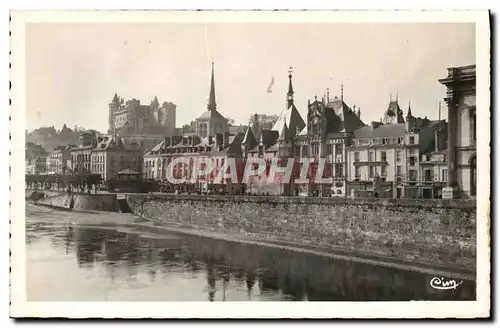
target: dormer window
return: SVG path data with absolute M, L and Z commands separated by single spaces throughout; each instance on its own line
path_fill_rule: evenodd
M 263 145 L 259 145 L 258 152 L 259 152 L 259 156 L 263 156 L 264 151 L 264 147 Z

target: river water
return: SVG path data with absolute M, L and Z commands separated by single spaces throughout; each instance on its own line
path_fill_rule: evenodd
M 307 301 L 395 301 L 418 300 L 475 300 L 475 282 L 465 281 L 454 289 L 442 290 L 432 288 L 429 283 L 434 276 L 401 270 L 327 259 L 322 257 L 257 246 L 175 234 L 157 234 L 126 228 L 79 225 L 69 222 L 81 222 L 81 216 L 103 216 L 107 214 L 91 213 L 87 214 L 57 211 L 29 206 L 27 210 L 26 230 L 27 248 L 27 295 L 29 301 Z

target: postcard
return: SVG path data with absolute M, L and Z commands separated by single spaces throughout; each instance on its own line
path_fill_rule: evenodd
M 15 318 L 421 318 L 482 318 L 490 316 L 490 21 L 486 11 L 81 11 L 11 11 L 11 34 L 11 316 Z

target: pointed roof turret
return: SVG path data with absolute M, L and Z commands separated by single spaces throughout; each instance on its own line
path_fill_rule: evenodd
M 112 100 L 113 103 L 119 103 L 120 100 L 119 99 L 117 93 L 115 93 Z
M 404 123 L 404 114 L 399 105 L 398 101 L 396 100 L 391 100 L 387 109 L 384 114 L 384 117 L 383 122 L 386 124 L 393 124 Z
M 212 61 L 212 64 L 211 83 L 210 90 L 209 99 L 207 107 L 208 110 L 216 110 L 217 106 L 216 104 L 215 89 L 214 69 L 214 64 Z
M 288 138 L 288 128 L 286 123 L 284 123 L 280 132 L 279 136 L 278 141 L 286 141 Z
M 155 96 L 151 103 L 151 107 L 156 108 L 160 107 L 159 106 L 159 102 L 157 96 Z
M 251 149 L 256 146 L 257 146 L 257 141 L 253 132 L 249 124 L 246 131 L 242 141 L 242 143 L 246 149 Z
M 292 82 L 292 67 L 290 67 L 289 72 L 289 76 L 288 74 L 289 80 L 289 85 L 287 95 L 292 95 L 294 94 Z
M 411 99 L 409 99 L 408 109 L 407 118 L 412 117 L 413 117 L 411 110 Z

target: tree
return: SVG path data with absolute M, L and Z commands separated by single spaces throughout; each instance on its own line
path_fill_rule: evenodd
M 230 126 L 234 125 L 235 124 L 235 120 L 230 118 L 227 118 L 227 121 Z

